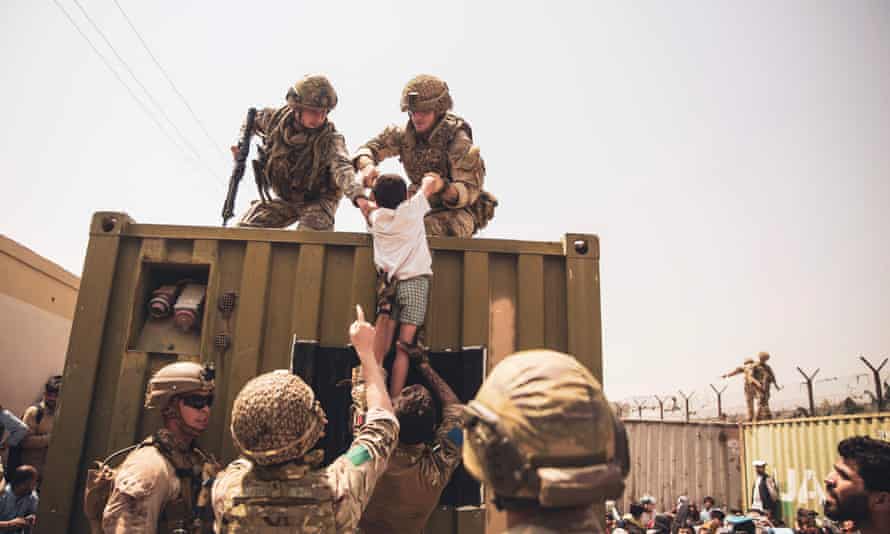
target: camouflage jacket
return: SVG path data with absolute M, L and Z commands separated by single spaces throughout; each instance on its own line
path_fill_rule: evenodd
M 102 519 L 102 531 L 107 534 L 121 534 L 135 532 L 150 534 L 171 532 L 175 529 L 185 527 L 187 532 L 209 532 L 209 524 L 201 525 L 194 522 L 195 515 L 193 511 L 202 497 L 200 493 L 202 478 L 208 475 L 207 466 L 216 462 L 198 449 L 177 444 L 168 431 L 160 430 L 151 437 L 144 441 L 142 446 L 132 451 L 117 471 L 113 488 L 105 507 Z M 195 482 L 188 485 L 190 479 Z
M 368 156 L 376 163 L 391 157 L 398 156 L 415 190 L 426 172 L 436 172 L 453 185 L 459 194 L 454 202 L 445 202 L 438 194 L 430 198 L 430 204 L 434 211 L 438 209 L 462 209 L 476 202 L 484 185 L 485 167 L 478 147 L 473 144 L 471 126 L 459 116 L 449 112 L 445 114 L 427 135 L 418 134 L 410 120 L 405 127 L 389 126 L 359 149 L 352 157 L 355 163 L 360 156 Z
M 307 131 L 299 125 L 290 106 L 278 108 L 265 108 L 258 111 L 253 129 L 263 140 L 263 157 L 258 170 L 263 173 L 277 196 L 286 201 L 315 200 L 320 197 L 339 199 L 344 194 L 352 201 L 364 195 L 363 187 L 355 179 L 355 173 L 347 151 L 344 137 L 336 129 L 333 123 L 329 121 L 315 131 Z
M 223 533 L 249 532 L 263 532 L 264 526 L 275 532 L 274 527 L 292 527 L 293 531 L 327 533 L 352 531 L 356 528 L 380 475 L 385 469 L 390 456 L 395 448 L 399 429 L 398 421 L 391 413 L 378 409 L 371 409 L 367 415 L 367 420 L 354 440 L 350 449 L 326 468 L 314 469 L 310 466 L 291 463 L 271 468 L 255 468 L 250 461 L 242 458 L 233 462 L 217 478 L 212 490 L 216 532 Z M 280 500 L 269 494 L 270 490 L 287 498 Z
M 443 420 L 437 429 L 433 442 L 414 445 L 399 444 L 385 472 L 380 479 L 360 523 L 363 534 L 406 533 L 416 534 L 422 530 L 461 459 L 462 430 L 460 405 L 455 404 L 444 407 Z

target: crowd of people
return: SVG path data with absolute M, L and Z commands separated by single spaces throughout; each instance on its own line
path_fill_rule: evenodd
M 40 400 L 35 404 L 27 408 L 20 418 L 0 404 L 0 451 L 3 460 L 0 464 L 0 474 L 3 480 L 3 489 L 0 495 L 0 532 L 10 532 L 14 534 L 27 534 L 36 523 L 39 497 L 38 489 L 42 480 L 42 474 L 54 422 L 56 407 L 61 386 L 61 376 L 51 376 L 44 385 Z
M 775 481 L 766 473 L 766 461 L 753 461 L 756 477 L 751 489 L 750 500 L 747 513 L 735 508 L 717 507 L 714 497 L 705 496 L 700 507 L 685 496 L 680 496 L 673 507 L 658 514 L 656 499 L 648 494 L 630 503 L 628 512 L 622 515 L 613 502 L 608 502 L 604 528 L 608 534 L 719 534 L 739 532 L 749 534 L 890 534 L 890 442 L 859 436 L 842 440 L 837 447 L 838 458 L 831 473 L 825 479 L 824 519 L 815 510 L 800 508 L 793 517 L 782 517 L 779 507 L 779 498 Z

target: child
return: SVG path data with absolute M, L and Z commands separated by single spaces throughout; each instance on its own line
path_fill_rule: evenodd
M 423 178 L 420 188 L 412 198 L 408 199 L 405 180 L 397 174 L 383 174 L 376 178 L 373 188 L 376 205 L 370 202 L 364 211 L 373 237 L 374 259 L 383 286 L 378 291 L 378 301 L 374 353 L 380 365 L 392 343 L 398 325 L 399 329 L 395 360 L 391 370 L 390 395 L 394 399 L 405 385 L 409 364 L 409 353 L 420 350 L 415 342 L 418 330 L 423 324 L 427 308 L 432 270 L 432 260 L 427 241 L 423 217 L 430 209 L 428 198 L 443 188 L 444 181 L 437 175 L 431 173 Z

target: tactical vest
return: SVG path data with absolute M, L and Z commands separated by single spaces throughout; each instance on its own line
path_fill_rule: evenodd
M 412 183 L 419 185 L 425 173 L 430 172 L 437 172 L 444 178 L 451 178 L 451 165 L 448 156 L 448 149 L 458 132 L 464 130 L 472 141 L 472 129 L 468 123 L 455 114 L 449 112 L 444 115 L 426 138 L 417 135 L 413 125 L 410 120 L 404 130 L 403 145 L 399 159 Z
M 204 464 L 209 461 L 209 457 L 199 449 L 195 448 L 187 454 L 177 452 L 153 436 L 144 441 L 140 446 L 154 446 L 173 467 L 180 482 L 180 492 L 178 496 L 164 505 L 159 516 L 158 534 L 194 534 L 212 532 L 212 511 L 210 507 L 208 490 L 202 493 Z
M 189 454 L 176 453 L 153 435 L 140 443 L 115 452 L 103 461 L 96 461 L 96 468 L 88 470 L 84 496 L 84 512 L 90 524 L 91 533 L 97 534 L 102 532 L 101 523 L 104 509 L 113 489 L 118 469 L 110 467 L 112 460 L 136 449 L 148 446 L 153 447 L 173 466 L 180 483 L 180 493 L 175 499 L 165 504 L 159 515 L 158 534 L 197 534 L 212 531 L 212 513 L 207 490 L 202 493 L 204 464 L 212 461 L 210 457 L 196 448 Z
M 336 530 L 333 492 L 325 469 L 313 469 L 309 466 L 290 463 L 276 468 L 266 468 L 254 465 L 242 480 L 239 493 L 232 500 L 232 507 L 223 513 L 221 533 L 249 533 L 253 534 L 274 533 L 309 532 L 323 534 L 334 534 Z
M 339 191 L 333 180 L 330 164 L 332 158 L 333 140 L 336 130 L 332 123 L 327 122 L 316 131 L 310 132 L 299 128 L 296 118 L 290 106 L 283 106 L 274 113 L 270 121 L 264 144 L 260 151 L 260 157 L 253 169 L 262 171 L 263 176 L 277 196 L 283 200 L 292 202 L 315 201 L 322 197 L 337 197 Z

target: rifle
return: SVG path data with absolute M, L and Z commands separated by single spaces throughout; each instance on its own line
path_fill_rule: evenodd
M 228 189 L 222 212 L 223 226 L 226 226 L 227 222 L 234 214 L 234 205 L 238 187 L 246 168 L 246 161 L 249 155 L 250 147 L 250 142 L 253 132 L 257 109 L 252 107 L 248 109 L 244 130 L 238 144 L 238 152 L 235 157 L 235 165 L 228 185 Z

